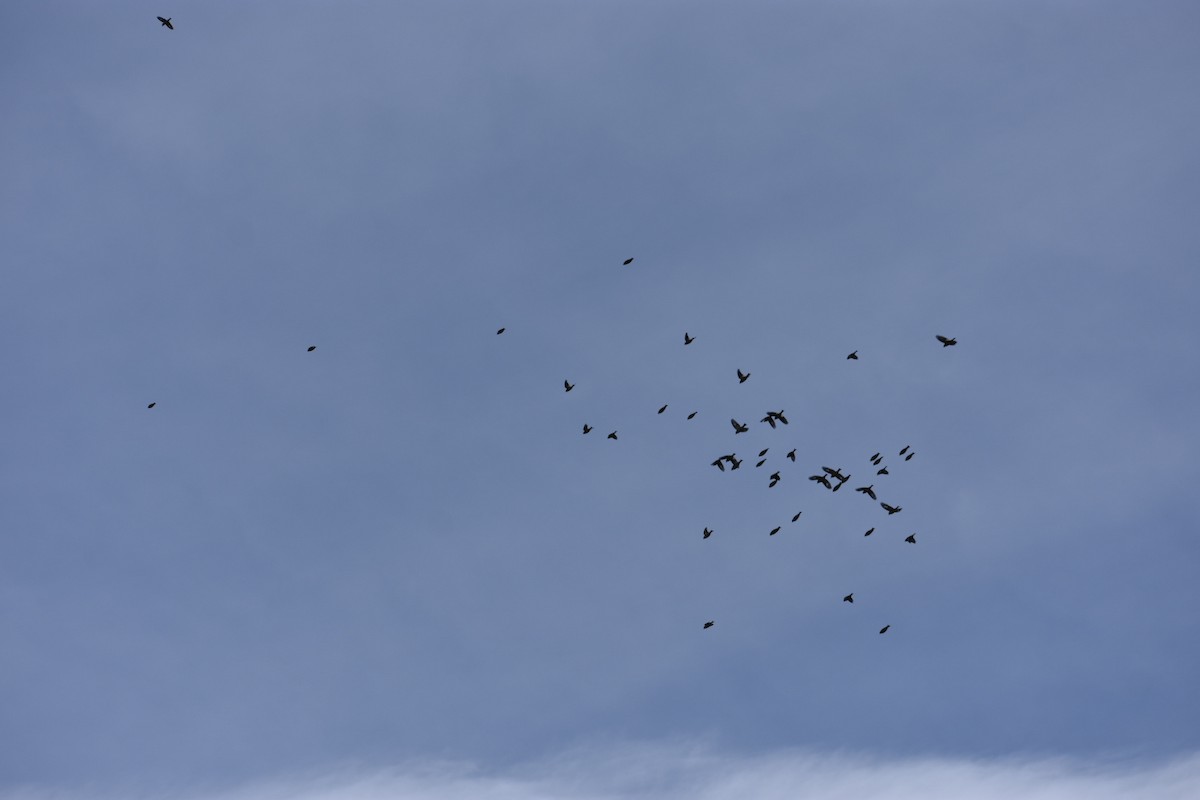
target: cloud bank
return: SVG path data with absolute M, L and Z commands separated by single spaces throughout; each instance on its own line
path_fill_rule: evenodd
M 190 800 L 636 800 L 651 798 L 673 800 L 803 800 L 816 797 L 825 800 L 1013 800 L 1112 800 L 1136 797 L 1142 800 L 1192 800 L 1200 795 L 1200 754 L 1158 762 L 1092 762 L 1064 759 L 877 758 L 860 754 L 819 755 L 800 751 L 783 751 L 760 757 L 723 756 L 705 747 L 628 746 L 601 752 L 581 750 L 503 771 L 489 771 L 455 762 L 411 762 L 389 769 L 364 770 L 351 768 L 258 781 L 215 791 L 175 791 L 159 794 L 121 792 L 122 796 L 186 798 Z M 118 796 L 26 788 L 0 793 L 2 800 L 73 800 Z

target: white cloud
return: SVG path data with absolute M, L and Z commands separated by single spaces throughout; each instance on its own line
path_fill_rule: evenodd
M 629 746 L 598 751 L 582 750 L 504 771 L 488 772 L 463 763 L 414 762 L 390 769 L 346 770 L 265 780 L 215 792 L 176 791 L 159 795 L 122 791 L 122 797 L 167 797 L 191 800 L 618 800 L 660 798 L 668 800 L 852 800 L 1104 800 L 1136 797 L 1140 800 L 1192 800 L 1200 796 L 1200 755 L 1153 763 L 1117 761 L 1105 763 L 1063 759 L 1029 759 L 877 758 L 860 754 L 819 755 L 798 751 L 783 751 L 760 757 L 723 756 L 705 747 Z M 0 794 L 3 800 L 77 800 L 116 795 L 24 789 Z

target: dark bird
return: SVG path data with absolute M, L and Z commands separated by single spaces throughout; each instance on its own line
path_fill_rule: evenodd
M 872 464 L 876 466 L 880 466 L 878 465 L 883 461 L 882 456 L 876 456 L 876 457 L 872 459 Z
M 866 494 L 868 496 L 873 500 L 877 500 L 877 497 L 873 490 L 873 485 L 869 485 L 871 486 L 859 487 L 854 491 Z
M 886 475 L 890 474 L 887 469 L 888 468 L 884 467 L 877 471 L 877 475 Z
M 710 628 L 714 626 L 715 622 L 710 620 L 704 623 L 703 628 L 706 629 Z
M 750 377 L 750 373 L 744 373 L 738 368 L 737 372 L 739 383 L 743 383 Z
M 618 440 L 617 431 L 614 431 L 607 435 L 607 439 Z
M 847 602 L 852 603 L 854 602 L 853 597 L 853 593 L 850 593 L 843 598 L 843 602 Z
M 913 453 L 909 453 L 905 458 L 905 461 L 909 461 L 915 454 L 915 452 L 911 452 Z
M 823 485 L 828 489 L 832 489 L 832 485 L 828 479 L 825 475 L 813 475 L 809 476 L 809 480 L 821 483 Z
M 665 404 L 663 406 L 659 408 L 657 413 L 660 414 L 664 413 L 668 406 L 669 405 Z
M 157 18 L 161 25 L 173 30 L 173 25 L 171 21 L 172 18 L 165 18 L 158 16 Z
M 773 536 L 781 530 L 781 526 L 777 526 L 770 531 L 769 536 Z
M 770 481 L 769 488 L 772 488 L 781 480 L 780 473 L 777 471 L 770 475 Z
M 307 347 L 307 352 L 311 352 L 315 351 L 316 347 L 315 345 Z
M 847 475 L 839 481 L 837 485 L 833 487 L 833 491 L 837 491 L 848 481 L 851 476 Z
M 714 532 L 706 527 L 705 527 L 703 531 L 703 539 L 709 538 Z
M 899 451 L 898 455 L 903 456 L 909 450 L 910 446 L 911 445 L 907 445 L 900 451 Z
M 937 340 L 942 343 L 943 347 L 953 346 L 957 344 L 956 338 L 951 338 L 940 335 L 936 335 Z
M 864 533 L 864 537 L 869 537 L 875 530 L 874 526 L 873 527 L 869 529 Z
M 842 481 L 844 481 L 848 478 L 840 472 L 840 468 L 830 468 L 826 466 L 822 466 L 822 470 L 828 475 Z
M 883 634 L 887 632 L 890 628 L 890 624 L 883 626 L 883 628 L 878 633 Z
M 690 420 L 694 418 L 697 414 L 698 412 L 695 412 L 695 411 L 688 414 L 687 419 Z
M 759 421 L 770 425 L 774 430 L 776 427 L 776 420 L 772 415 L 768 414 L 768 415 Z
M 782 409 L 777 412 L 767 412 L 769 416 L 774 416 L 774 418 L 783 424 L 788 425 L 789 423 L 787 419 L 784 415 L 784 410 Z
M 147 408 L 150 409 L 154 408 L 156 406 L 156 402 L 150 402 L 152 403 L 148 404 Z
M 793 462 L 797 461 L 796 460 L 796 449 L 793 449 L 785 456 Z
M 725 468 L 723 462 L 723 458 L 719 458 L 710 465 L 716 466 L 720 471 L 724 472 Z
M 623 262 L 623 265 L 627 265 L 631 264 L 634 260 L 632 257 L 627 259 Z
M 735 435 L 741 433 L 748 431 L 748 426 L 740 423 L 735 419 L 731 418 L 731 423 L 735 430 Z
M 500 335 L 504 333 L 506 329 L 505 327 L 502 327 L 497 330 L 496 335 Z
M 760 468 L 764 463 L 765 465 L 766 459 L 763 459 L 759 461 L 755 464 L 756 468 Z
M 882 455 L 878 452 L 877 453 L 872 456 L 871 456 L 869 460 L 873 462 L 877 459 Z
M 765 448 L 759 452 L 758 457 L 761 458 L 766 455 L 766 454 L 769 450 L 769 448 Z
M 583 426 L 583 434 L 588 434 L 593 428 L 587 424 L 585 423 Z
M 884 502 L 880 502 L 881 507 L 885 509 L 889 515 L 898 513 L 903 509 L 900 507 L 895 507 L 888 504 Z
M 800 517 L 802 513 L 803 512 L 797 512 L 797 514 L 793 516 L 791 521 L 794 522 L 792 523 L 797 522 Z
M 685 346 L 691 344 L 695 339 L 695 337 L 691 337 L 685 330 L 684 338 L 684 342 Z
M 566 392 L 571 391 L 575 385 L 570 383 L 568 380 L 564 380 L 564 387 Z
M 858 360 L 859 356 L 858 358 L 857 352 L 859 351 L 855 351 L 846 356 L 847 360 Z
M 905 540 L 906 543 L 916 544 L 915 533 L 908 536 Z
M 731 470 L 735 470 L 739 468 L 742 464 L 742 460 L 738 459 L 732 459 L 731 462 Z

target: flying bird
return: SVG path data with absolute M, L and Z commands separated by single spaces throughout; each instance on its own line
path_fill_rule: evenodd
M 695 412 L 695 411 L 688 414 L 687 419 L 690 420 L 694 418 L 697 414 L 698 412 Z
M 866 494 L 868 496 L 873 500 L 877 500 L 877 497 L 873 490 L 873 485 L 869 485 L 871 486 L 859 487 L 854 491 Z
M 874 526 L 873 527 L 869 529 L 864 533 L 864 537 L 869 537 L 875 530 Z
M 911 452 L 905 457 L 905 461 L 909 461 L 915 454 L 915 452 Z
M 731 418 L 731 423 L 735 430 L 735 435 L 741 433 L 748 431 L 748 426 L 740 423 L 735 419 Z
M 847 360 L 857 360 L 859 359 L 858 354 L 857 356 L 858 351 L 854 351 L 847 356 Z
M 883 634 L 887 632 L 890 628 L 890 624 L 888 624 L 883 627 L 879 632 L 879 634 Z
M 154 408 L 156 406 L 156 402 L 152 402 L 148 404 L 147 408 L 150 409 Z
M 715 622 L 710 620 L 704 623 L 703 628 L 706 629 L 710 628 L 714 626 Z
M 718 459 L 711 463 L 711 465 L 716 466 L 720 471 L 724 472 L 725 468 L 723 462 L 724 457 Z
M 608 433 L 607 439 L 618 440 L 617 431 L 614 430 L 614 431 L 609 434 Z
M 853 604 L 854 600 L 853 599 L 853 593 L 850 593 L 843 598 L 843 602 L 848 602 L 852 604 Z
M 840 472 L 840 468 L 830 468 L 826 466 L 822 466 L 822 470 L 828 475 L 844 482 L 849 477 L 844 475 Z
M 171 18 L 165 18 L 158 16 L 157 18 L 161 25 L 166 27 L 171 30 L 174 30 Z
M 793 449 L 785 456 L 793 462 L 797 461 L 796 460 L 796 449 Z
M 703 539 L 709 538 L 714 532 L 706 527 L 705 527 L 703 531 Z
M 685 330 L 684 338 L 684 342 L 685 346 L 691 344 L 695 339 L 695 337 L 691 337 Z
M 956 338 L 947 337 L 940 335 L 936 335 L 937 340 L 942 343 L 943 347 L 953 346 L 957 344 Z
M 851 476 L 847 475 L 839 481 L 837 485 L 833 487 L 833 491 L 837 491 L 848 481 Z
M 773 536 L 781 530 L 781 526 L 777 526 L 770 531 L 769 536 Z
M 307 352 L 311 352 L 315 351 L 316 347 L 315 345 L 307 347 Z
M 882 501 L 879 505 L 887 511 L 888 515 L 898 513 L 903 509 L 900 507 L 895 507 L 888 504 Z
M 733 459 L 731 462 L 731 470 L 735 470 L 739 468 L 742 464 L 742 460 L 737 459 Z
M 631 264 L 634 260 L 634 258 L 632 257 L 627 259 L 623 262 L 623 265 L 627 265 Z
M 568 380 L 564 380 L 564 387 L 566 392 L 571 391 L 575 385 L 570 383 Z
M 898 455 L 903 456 L 909 450 L 910 446 L 911 445 L 907 445 L 900 451 L 899 451 Z
M 776 422 L 773 416 L 769 414 L 760 421 L 761 422 L 769 424 L 772 429 L 776 429 Z
M 882 455 L 878 452 L 877 453 L 872 456 L 871 456 L 869 460 L 873 462 L 877 459 Z
M 906 543 L 916 544 L 915 533 L 908 536 L 905 540 Z
M 505 327 L 502 327 L 497 330 L 496 335 L 500 335 L 504 333 L 506 329 Z
M 832 490 L 832 485 L 828 479 L 825 475 L 811 475 L 808 479 L 812 481 L 819 482 L 827 488 Z
M 769 448 L 765 448 L 759 452 L 758 457 L 762 457 L 766 455 L 766 454 L 769 450 Z
M 744 373 L 738 368 L 737 373 L 739 383 L 743 383 L 750 377 L 750 373 Z
M 587 424 L 585 423 L 583 426 L 583 434 L 588 434 L 593 428 Z
M 886 475 L 890 474 L 885 466 L 877 471 L 877 475 Z
M 755 464 L 756 468 L 760 468 L 764 463 L 765 465 L 766 459 L 763 459 L 759 461 Z
M 791 520 L 793 523 L 798 521 L 802 513 L 802 511 L 794 515 Z
M 781 479 L 780 477 L 780 473 L 777 471 L 770 475 L 770 481 L 769 488 L 773 488 Z
M 668 404 L 665 404 L 657 410 L 659 411 L 656 413 L 660 414 L 664 413 L 668 406 Z

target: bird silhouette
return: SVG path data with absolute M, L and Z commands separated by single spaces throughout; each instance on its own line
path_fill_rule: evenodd
M 857 356 L 858 351 L 854 351 L 847 356 L 847 360 L 858 360 L 858 354 Z
M 684 338 L 684 342 L 685 346 L 691 344 L 695 339 L 695 337 L 691 337 L 685 330 Z
M 848 602 L 852 604 L 854 603 L 853 597 L 853 593 L 850 593 L 843 598 L 843 602 Z
M 623 262 L 623 265 L 627 265 L 631 264 L 634 260 L 632 257 L 627 259 Z
M 588 434 L 592 429 L 593 431 L 593 427 L 585 423 L 583 426 L 583 434 Z
M 789 452 L 785 456 L 793 462 L 797 461 L 796 460 L 796 449 L 794 449 Z
M 826 466 L 822 466 L 822 470 L 828 475 L 841 481 L 847 480 L 847 477 L 840 472 L 840 468 L 830 468 Z
M 837 485 L 833 487 L 832 491 L 836 492 L 848 481 L 851 476 L 847 475 L 839 481 Z
M 723 457 L 718 459 L 711 463 L 712 466 L 716 466 L 720 471 L 724 472 L 725 468 L 723 462 Z
M 703 539 L 709 538 L 713 533 L 713 531 L 706 527 L 705 527 L 703 531 Z
M 769 424 L 772 429 L 776 429 L 776 423 L 775 418 L 768 414 L 768 416 L 764 417 L 760 422 Z
M 606 438 L 614 440 L 618 440 L 617 431 L 614 430 L 614 431 L 609 434 Z
M 737 373 L 739 383 L 743 383 L 750 377 L 750 373 L 744 373 L 738 368 Z
M 496 335 L 500 335 L 504 333 L 506 329 L 505 327 L 502 327 L 497 330 Z
M 864 533 L 864 537 L 869 537 L 875 530 L 874 526 L 873 527 L 869 529 Z
M 769 450 L 769 448 L 765 448 L 759 452 L 758 457 L 762 457 L 766 455 L 766 454 Z
M 888 515 L 898 513 L 903 509 L 900 507 L 895 507 L 888 504 L 882 501 L 879 505 L 887 511 Z
M 793 516 L 791 521 L 794 523 L 794 522 L 799 521 L 798 520 L 802 514 L 802 510 L 801 512 L 798 512 Z
M 887 632 L 890 628 L 890 624 L 888 624 L 883 627 L 879 632 L 879 634 L 883 634 Z
M 695 411 L 688 414 L 687 419 L 690 420 L 694 418 L 697 414 L 698 412 L 695 412 Z
M 780 473 L 777 471 L 770 475 L 770 481 L 769 488 L 772 488 L 781 480 Z
M 148 404 L 147 408 L 150 409 L 154 408 L 156 406 L 156 402 L 152 402 Z
M 748 431 L 748 426 L 738 422 L 736 419 L 731 418 L 731 423 L 735 431 L 735 435 Z
M 781 526 L 777 526 L 770 531 L 769 536 L 773 536 L 781 530 Z
M 905 457 L 905 461 L 908 461 L 912 459 L 912 458 L 915 454 L 915 452 L 911 452 Z
M 307 352 L 311 352 L 315 351 L 316 347 L 315 345 L 307 347 Z
M 878 452 L 877 453 L 871 456 L 869 460 L 873 462 L 882 455 Z
M 564 387 L 566 392 L 571 391 L 575 385 L 570 383 L 568 380 L 564 380 Z
M 755 464 L 756 468 L 760 468 L 764 463 L 765 465 L 766 459 L 763 459 L 759 461 Z
M 807 479 L 823 484 L 827 489 L 832 489 L 832 485 L 828 479 L 825 475 L 812 475 Z
M 916 544 L 915 533 L 908 536 L 905 540 L 906 543 Z
M 947 337 L 940 335 L 936 335 L 937 340 L 942 343 L 943 347 L 953 346 L 957 344 L 956 338 Z
M 669 405 L 665 404 L 663 406 L 659 408 L 657 413 L 659 414 L 663 414 Z
M 715 622 L 710 620 L 704 623 L 703 628 L 706 629 L 710 628 L 714 626 Z
M 873 500 L 877 500 L 877 497 L 873 490 L 873 485 L 869 485 L 871 486 L 859 487 L 854 491 L 866 494 L 868 496 Z
M 731 459 L 731 470 L 735 470 L 739 468 L 742 464 L 742 460 L 738 459 Z
M 166 27 L 169 29 L 174 30 L 173 25 L 171 21 L 172 18 L 165 18 L 158 16 L 157 18 L 161 25 Z
M 885 466 L 884 468 L 879 469 L 876 474 L 879 475 L 886 475 L 890 474 Z

